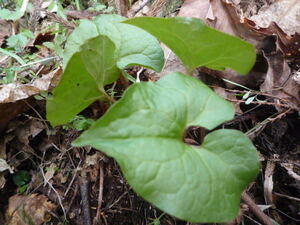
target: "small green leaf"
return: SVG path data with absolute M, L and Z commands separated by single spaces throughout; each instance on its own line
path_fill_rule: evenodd
M 193 222 L 223 222 L 233 219 L 238 212 L 241 193 L 248 183 L 254 179 L 258 172 L 259 165 L 257 153 L 250 141 L 243 133 L 233 130 L 217 130 L 207 135 L 201 147 L 193 147 L 183 143 L 184 130 L 190 126 L 201 126 L 209 129 L 213 129 L 224 121 L 232 119 L 234 114 L 233 106 L 218 96 L 199 80 L 179 73 L 173 73 L 165 76 L 156 83 L 136 83 L 129 87 L 124 94 L 121 100 L 111 107 L 104 116 L 97 121 L 72 144 L 76 146 L 90 145 L 104 152 L 117 160 L 128 182 L 138 194 L 164 211 L 179 218 Z
M 257 96 L 251 96 L 253 97 L 249 97 L 245 102 L 246 105 L 248 105 L 252 103 L 256 97 Z
M 201 20 L 194 18 L 181 17 L 165 18 L 139 17 L 124 21 L 123 23 L 134 25 L 147 31 L 156 37 L 170 48 L 182 61 L 185 66 L 191 71 L 197 67 L 201 66 L 205 66 L 212 69 L 222 70 L 228 67 L 242 74 L 246 74 L 251 69 L 254 64 L 256 56 L 254 47 L 250 44 L 237 38 L 224 33 L 220 32 L 205 25 Z
M 19 187 L 18 189 L 18 193 L 24 193 L 25 192 L 29 185 L 30 184 L 26 184 L 24 185 Z
M 104 91 L 102 86 L 111 82 L 117 77 L 119 73 L 115 63 L 114 53 L 115 49 L 114 44 L 105 36 L 100 36 L 100 35 L 95 38 L 88 40 L 85 44 L 81 46 L 81 51 L 74 54 L 71 59 L 58 85 L 53 92 L 53 97 L 47 101 L 47 118 L 53 126 L 69 122 L 74 116 L 103 95 Z
M 84 20 L 80 21 L 80 25 L 75 29 L 68 39 L 65 49 L 64 58 L 64 68 L 74 53 L 80 51 L 80 46 L 90 39 L 99 35 L 105 35 L 116 45 L 116 53 L 117 65 L 119 69 L 123 69 L 127 66 L 136 65 L 140 65 L 158 71 L 162 69 L 164 63 L 163 52 L 157 40 L 153 36 L 141 29 L 131 25 L 120 23 L 126 18 L 116 15 L 100 15 L 92 21 L 88 20 Z
M 18 4 L 18 2 L 16 3 L 17 7 L 15 11 L 11 11 L 7 9 L 3 8 L 0 8 L 0 19 L 9 20 L 15 20 L 13 21 L 20 19 L 24 14 L 27 8 L 29 1 L 27 0 L 23 0 L 22 4 Z
M 17 172 L 13 175 L 13 180 L 15 184 L 19 187 L 21 187 L 29 183 L 31 179 L 31 177 L 29 173 L 28 172 L 28 171 L 21 170 Z
M 7 40 L 7 43 L 8 47 L 13 48 L 18 51 L 21 51 L 23 47 L 24 47 L 28 44 L 29 40 L 29 38 L 34 38 L 33 33 L 29 30 L 25 30 L 15 35 L 10 36 Z
M 91 126 L 94 121 L 94 120 L 83 117 L 85 116 L 79 115 L 77 116 L 70 122 L 70 126 L 74 128 L 79 131 L 86 130 Z

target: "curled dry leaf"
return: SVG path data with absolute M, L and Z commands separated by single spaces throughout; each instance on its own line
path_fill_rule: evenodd
M 266 5 L 259 10 L 257 14 L 249 18 L 254 21 L 259 27 L 265 28 L 269 27 L 272 22 L 276 22 L 279 26 L 286 34 L 291 35 L 295 34 L 295 32 L 299 32 L 300 30 L 300 2 L 297 0 L 279 0 L 281 1 L 276 1 L 272 4 L 270 5 Z
M 8 123 L 11 119 L 15 118 L 15 116 L 25 111 L 30 108 L 29 105 L 33 104 L 33 99 L 29 97 L 38 94 L 42 91 L 47 91 L 53 88 L 57 83 L 62 72 L 61 68 L 58 68 L 50 73 L 36 80 L 31 84 L 16 84 L 14 83 L 0 86 L 0 133 L 4 130 Z
M 275 167 L 275 163 L 272 161 L 268 161 L 265 169 L 264 182 L 264 196 L 266 203 L 272 205 L 273 203 L 273 188 L 274 184 L 273 179 L 273 175 Z
M 32 119 L 27 121 L 23 124 L 21 126 L 21 123 L 15 131 L 15 135 L 17 136 L 19 142 L 25 145 L 29 145 L 30 138 L 33 138 L 45 129 L 45 124 L 42 122 L 41 121 Z
M 28 196 L 16 195 L 9 198 L 9 204 L 8 208 L 6 212 L 6 221 L 8 225 L 26 225 L 31 224 L 40 225 L 51 220 L 51 216 L 50 212 L 56 208 L 55 204 L 51 203 L 46 196 L 42 195 L 32 194 Z
M 261 86 L 261 90 L 276 97 L 277 99 L 284 100 L 290 104 L 294 108 L 300 107 L 300 85 L 291 75 L 291 70 L 286 61 L 282 53 L 279 50 L 277 53 L 265 56 L 268 63 L 268 71 L 265 80 Z
M 60 75 L 62 71 L 60 67 L 52 72 L 36 80 L 31 84 L 25 84 L 13 83 L 7 84 L 2 86 L 0 90 L 0 104 L 3 103 L 15 102 L 22 99 L 26 99 L 33 95 L 39 94 L 42 91 L 48 91 L 51 87 L 52 86 L 54 81 L 58 81 L 57 80 Z

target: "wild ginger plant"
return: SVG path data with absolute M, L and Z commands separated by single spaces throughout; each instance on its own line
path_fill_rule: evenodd
M 190 126 L 200 126 L 210 130 L 234 117 L 234 110 L 231 104 L 220 97 L 198 79 L 174 71 L 155 82 L 142 82 L 131 85 L 124 93 L 121 99 L 114 103 L 104 115 L 92 124 L 92 126 L 73 142 L 74 146 L 91 146 L 114 158 L 120 166 L 124 176 L 136 193 L 163 211 L 181 219 L 193 222 L 223 222 L 233 219 L 238 212 L 241 193 L 250 181 L 255 179 L 259 169 L 258 155 L 254 146 L 244 133 L 236 130 L 222 129 L 211 132 L 206 136 L 201 146 L 191 146 L 183 142 L 184 131 Z M 239 39 L 208 27 L 201 20 L 181 17 L 169 18 L 156 18 L 144 17 L 129 19 L 114 15 L 102 15 L 92 20 L 83 20 L 70 36 L 64 54 L 64 73 L 58 85 L 53 92 L 53 98 L 47 101 L 47 117 L 53 126 L 66 123 L 96 100 L 109 97 L 103 86 L 115 82 L 127 66 L 138 65 L 160 72 L 164 64 L 163 52 L 156 38 L 165 44 L 175 53 L 191 73 L 197 67 L 204 66 L 218 71 L 228 67 L 244 75 L 253 67 L 255 59 L 255 50 L 253 46 Z

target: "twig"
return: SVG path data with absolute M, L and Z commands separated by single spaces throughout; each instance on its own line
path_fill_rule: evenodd
M 150 1 L 151 0 L 146 0 L 138 9 L 134 11 L 134 15 L 135 15 L 145 7 Z
M 101 213 L 101 209 L 103 197 L 103 191 L 104 175 L 103 167 L 102 163 L 100 163 L 99 176 L 99 185 L 98 200 L 98 204 L 97 208 L 96 217 L 94 218 L 93 225 L 94 225 L 100 222 Z
M 261 102 L 257 101 L 252 101 L 251 104 L 266 105 L 270 105 L 282 107 L 296 110 L 300 110 L 298 109 L 300 108 L 291 106 L 285 104 L 277 103 L 275 103 L 260 101 Z M 233 99 L 228 98 L 224 98 L 227 100 L 233 102 L 242 103 L 246 103 L 246 101 Z
M 77 26 L 73 23 L 69 22 L 58 16 L 54 13 L 50 12 L 46 10 L 42 11 L 45 12 L 48 18 L 55 22 L 56 22 L 60 24 L 64 27 L 68 28 L 69 29 L 73 29 Z
M 67 220 L 66 212 L 62 203 L 62 200 L 59 194 L 50 182 L 46 180 L 48 179 L 45 178 L 45 175 L 43 169 L 44 168 L 40 168 L 42 176 L 43 176 L 44 180 L 50 187 L 54 192 L 57 196 L 58 200 L 64 215 L 64 219 Z
M 276 121 L 277 119 L 281 119 L 284 116 L 290 111 L 291 111 L 291 109 L 287 109 L 287 110 L 281 113 L 276 113 L 267 118 L 261 122 L 260 122 L 255 126 L 246 132 L 246 135 L 249 137 L 258 131 L 262 128 L 266 126 L 268 123 Z
M 79 189 L 79 185 L 77 184 L 76 184 L 74 192 L 72 197 L 70 201 L 66 210 L 66 213 L 68 213 L 71 208 L 71 206 L 72 206 L 75 199 L 77 195 Z
M 99 15 L 103 12 L 99 11 L 89 11 L 85 10 L 85 11 L 67 10 L 69 11 L 64 11 L 65 15 L 71 18 L 76 19 L 90 19 L 95 16 Z
M 92 225 L 91 216 L 90 206 L 89 197 L 89 182 L 86 175 L 83 170 L 82 175 L 83 176 L 79 176 L 78 181 L 81 195 L 82 205 L 83 217 L 84 225 Z
M 286 195 L 276 192 L 274 192 L 274 194 L 280 197 L 286 198 L 292 200 L 300 202 L 300 198 L 298 198 Z
M 251 198 L 245 191 L 242 195 L 242 199 L 249 207 L 249 208 L 258 219 L 265 225 L 274 225 L 270 218 L 259 208 Z

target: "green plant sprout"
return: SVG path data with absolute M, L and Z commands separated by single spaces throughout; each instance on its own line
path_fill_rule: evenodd
M 237 130 L 223 129 L 212 131 L 205 138 L 201 146 L 191 146 L 183 142 L 185 131 L 191 126 L 199 126 L 211 130 L 234 117 L 234 109 L 231 103 L 224 100 L 198 79 L 175 71 L 154 82 L 135 82 L 123 94 L 122 98 L 113 104 L 104 115 L 95 122 L 73 142 L 73 146 L 91 146 L 114 158 L 120 166 L 124 176 L 136 193 L 163 211 L 180 219 L 192 222 L 222 222 L 231 220 L 237 216 L 241 193 L 249 183 L 255 179 L 259 169 L 259 162 L 256 149 L 246 135 Z M 253 46 L 239 39 L 208 27 L 200 19 L 180 17 L 170 18 L 158 18 L 144 17 L 129 19 L 114 15 L 101 15 L 92 20 L 82 20 L 67 41 L 64 56 L 64 72 L 58 85 L 53 92 L 53 97 L 47 101 L 47 117 L 53 126 L 65 124 L 96 100 L 111 98 L 104 89 L 105 85 L 114 83 L 122 74 L 128 77 L 124 69 L 129 66 L 138 65 L 161 72 L 164 63 L 163 52 L 156 38 L 165 44 L 179 57 L 190 73 L 197 67 L 202 66 L 218 70 L 230 68 L 244 75 L 252 68 L 255 61 L 255 50 Z

